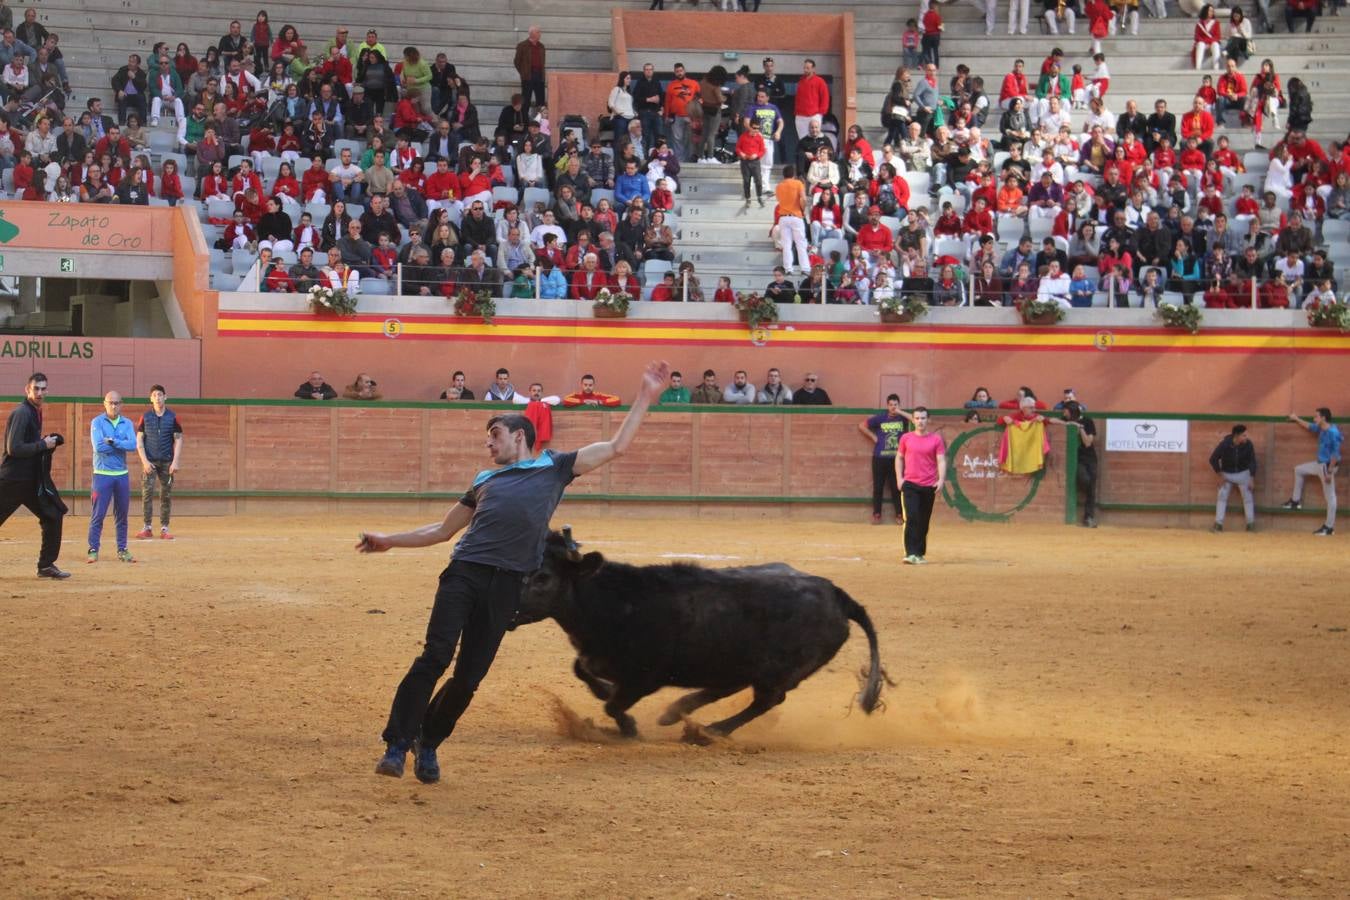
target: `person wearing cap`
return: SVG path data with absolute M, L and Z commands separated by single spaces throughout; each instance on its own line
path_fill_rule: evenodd
M 873 205 L 868 210 L 868 222 L 858 230 L 857 244 L 869 258 L 869 266 L 874 269 L 876 264 L 876 257 L 890 253 L 894 245 L 894 236 L 890 229 L 880 221 L 883 212 L 879 206 Z

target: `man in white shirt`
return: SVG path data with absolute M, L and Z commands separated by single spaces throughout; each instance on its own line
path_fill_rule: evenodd
M 352 161 L 352 151 L 348 148 L 343 148 L 340 152 L 339 162 L 330 172 L 330 182 L 333 187 L 333 197 L 347 202 L 360 202 L 364 192 L 364 171 Z
M 554 214 L 552 210 L 547 210 L 543 213 L 541 222 L 533 228 L 530 234 L 531 243 L 536 247 L 543 248 L 544 235 L 549 234 L 555 235 L 559 248 L 566 246 L 566 235 L 562 228 L 555 224 Z
M 1069 309 L 1072 305 L 1070 301 L 1071 289 L 1071 278 L 1062 271 L 1058 261 L 1054 260 L 1049 263 L 1049 268 L 1045 276 L 1040 279 L 1037 295 L 1038 301 L 1056 301 L 1063 309 Z

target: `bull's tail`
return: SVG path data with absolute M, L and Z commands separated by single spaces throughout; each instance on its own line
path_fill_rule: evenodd
M 868 639 L 870 654 L 870 665 L 861 691 L 858 697 L 859 704 L 865 713 L 871 714 L 879 704 L 884 674 L 881 666 L 877 634 L 870 618 L 865 609 L 845 592 L 836 587 L 836 596 L 847 618 L 857 623 L 862 629 Z

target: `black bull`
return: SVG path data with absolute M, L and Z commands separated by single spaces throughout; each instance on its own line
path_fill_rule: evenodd
M 627 710 L 642 698 L 666 686 L 699 688 L 671 703 L 659 720 L 662 725 L 674 724 L 698 708 L 750 687 L 754 693 L 749 707 L 708 727 L 713 733 L 726 735 L 784 701 L 787 692 L 832 659 L 848 637 L 850 619 L 859 624 L 869 641 L 870 667 L 858 701 L 867 714 L 878 706 L 882 676 L 876 633 L 864 608 L 827 579 L 801 573 L 783 564 L 709 570 L 689 564 L 634 566 L 605 560 L 601 553 L 580 554 L 570 536 L 554 532 L 548 538 L 543 564 L 529 579 L 513 627 L 553 617 L 564 630 L 578 652 L 573 671 L 604 704 L 624 736 L 636 736 L 636 725 Z

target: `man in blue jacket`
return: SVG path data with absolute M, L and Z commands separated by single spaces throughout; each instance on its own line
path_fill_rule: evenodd
M 88 563 L 97 563 L 104 519 L 111 501 L 114 511 L 119 561 L 135 562 L 128 549 L 129 476 L 126 460 L 126 453 L 137 451 L 137 439 L 133 423 L 121 415 L 122 397 L 116 392 L 108 392 L 103 400 L 105 412 L 94 418 L 91 424 L 91 440 L 93 451 L 92 507 L 88 540 Z

